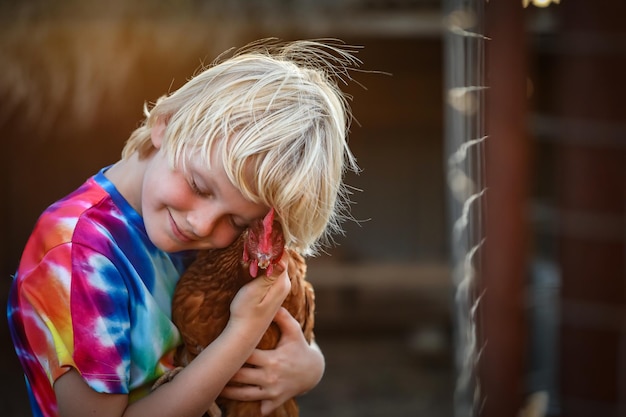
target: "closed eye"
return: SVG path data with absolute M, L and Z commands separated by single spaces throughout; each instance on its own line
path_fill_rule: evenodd
M 245 223 L 238 222 L 234 217 L 235 216 L 230 216 L 229 221 L 232 227 L 242 232 L 249 227 L 249 224 Z
M 190 187 L 194 193 L 195 194 L 201 197 L 210 197 L 211 193 L 210 192 L 201 190 L 198 186 L 192 176 L 188 181 Z

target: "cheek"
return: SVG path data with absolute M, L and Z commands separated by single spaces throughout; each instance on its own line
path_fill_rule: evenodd
M 229 246 L 240 236 L 240 232 L 235 230 L 230 226 L 226 224 L 221 224 L 214 230 L 212 238 L 212 243 L 215 248 L 224 248 Z
M 156 185 L 156 193 L 160 198 L 161 203 L 165 206 L 170 207 L 177 211 L 187 211 L 193 209 L 194 205 L 195 195 L 191 192 L 187 190 L 185 184 L 175 183 L 177 182 L 172 182 L 168 184 L 163 183 Z
M 169 170 L 161 169 L 163 170 L 157 170 L 145 180 L 142 195 L 143 203 L 154 209 L 166 207 L 171 207 L 177 210 L 183 210 L 188 209 L 193 201 L 194 196 L 185 180 L 180 176 Z

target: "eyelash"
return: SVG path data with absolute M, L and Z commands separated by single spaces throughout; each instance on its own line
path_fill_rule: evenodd
M 189 182 L 190 187 L 194 193 L 195 194 L 199 196 L 206 197 L 210 196 L 210 193 L 204 192 L 202 190 L 201 191 L 192 177 L 188 182 Z
M 209 197 L 211 194 L 207 192 L 204 192 L 201 190 L 199 188 L 193 179 L 194 178 L 190 178 L 188 182 L 189 182 L 190 187 L 194 193 L 195 194 L 202 197 Z M 243 231 L 248 228 L 249 225 L 240 225 L 236 224 L 234 219 L 230 216 L 229 222 L 232 227 L 240 231 Z
M 240 231 L 243 231 L 248 228 L 248 225 L 240 225 L 236 224 L 233 218 L 231 217 L 229 221 L 232 227 Z

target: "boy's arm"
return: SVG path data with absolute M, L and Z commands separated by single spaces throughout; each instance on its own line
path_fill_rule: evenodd
M 226 328 L 218 338 L 205 349 L 171 381 L 136 402 L 129 404 L 127 395 L 98 393 L 89 387 L 75 369 L 58 378 L 54 386 L 61 417 L 82 417 L 86 415 L 97 417 L 113 417 L 180 416 L 201 417 L 214 401 L 226 384 L 249 357 L 274 317 L 290 288 L 289 279 L 284 267 L 275 272 L 280 276 L 269 278 L 264 276 L 247 284 L 239 292 L 231 305 L 231 318 Z
M 125 394 L 109 394 L 99 393 L 93 390 L 82 378 L 76 369 L 72 369 L 57 379 L 54 384 L 54 389 L 59 409 L 60 416 L 82 416 L 89 415 L 94 417 L 109 416 L 114 415 L 121 416 L 128 403 L 128 396 Z
M 105 394 L 94 391 L 82 378 L 78 372 L 74 369 L 60 377 L 54 384 L 60 415 L 64 417 L 85 416 L 103 417 L 118 416 L 130 417 L 135 416 L 202 416 L 219 394 L 223 387 L 246 359 L 258 341 L 255 337 L 250 337 L 251 332 L 232 330 L 226 331 L 171 381 L 163 385 L 144 398 L 132 404 L 128 404 L 128 396 L 123 394 Z

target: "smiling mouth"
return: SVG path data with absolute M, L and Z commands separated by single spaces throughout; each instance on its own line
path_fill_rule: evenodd
M 171 214 L 169 212 L 169 216 L 171 228 L 176 238 L 182 242 L 187 243 L 192 242 L 193 240 L 180 230 L 177 224 L 174 220 Z

